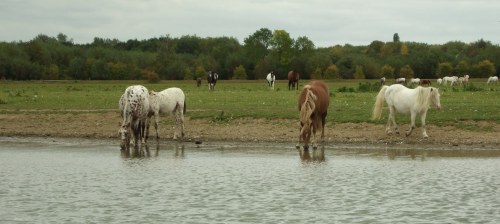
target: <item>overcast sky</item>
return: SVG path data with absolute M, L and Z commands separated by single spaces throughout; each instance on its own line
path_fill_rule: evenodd
M 495 0 L 330 0 L 145 0 L 0 0 L 0 42 L 29 41 L 41 33 L 55 38 L 61 32 L 75 43 L 91 43 L 95 37 L 117 39 L 121 41 L 132 39 L 140 40 L 163 36 L 180 37 L 184 35 L 195 35 L 201 37 L 236 37 L 242 44 L 244 39 L 261 28 L 267 28 L 271 30 L 281 29 L 287 31 L 294 40 L 300 36 L 306 36 L 318 47 L 327 47 L 339 44 L 368 45 L 374 40 L 391 41 L 394 33 L 398 33 L 401 41 L 410 41 L 434 44 L 443 44 L 449 41 L 473 42 L 482 38 L 495 44 L 500 44 L 500 1 Z

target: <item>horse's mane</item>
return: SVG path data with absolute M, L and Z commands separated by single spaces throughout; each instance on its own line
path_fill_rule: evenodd
M 417 111 L 421 111 L 426 110 L 429 108 L 431 102 L 431 98 L 432 94 L 436 94 L 438 92 L 436 91 L 431 91 L 432 87 L 422 87 L 420 86 L 414 89 L 417 93 L 416 102 Z
M 301 123 L 305 125 L 309 125 L 312 123 L 311 118 L 311 116 L 316 107 L 315 102 L 317 98 L 311 90 L 311 85 L 307 85 L 303 87 L 305 92 L 306 90 L 304 102 L 302 103 L 300 113 L 300 119 Z

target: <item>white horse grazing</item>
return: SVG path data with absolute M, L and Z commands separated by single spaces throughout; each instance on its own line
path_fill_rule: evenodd
M 465 86 L 469 84 L 468 83 L 469 75 L 464 75 L 466 76 L 460 77 L 458 79 L 458 84 L 465 85 Z
M 458 83 L 458 77 L 456 76 L 447 76 L 443 77 L 443 84 L 446 85 L 447 85 L 447 84 L 449 81 L 451 86 L 452 85 Z
M 487 81 L 487 84 L 493 84 L 493 83 L 497 84 L 498 82 L 498 77 L 496 76 L 491 76 L 493 77 L 489 77 Z
M 406 132 L 406 136 L 409 136 L 415 127 L 415 119 L 417 115 L 421 115 L 421 120 L 423 131 L 422 133 L 424 138 L 428 137 L 425 126 L 426 113 L 431 103 L 439 110 L 441 109 L 440 96 L 438 89 L 431 87 L 422 87 L 420 86 L 414 89 L 410 89 L 400 84 L 394 84 L 390 86 L 383 86 L 376 98 L 372 115 L 372 120 L 380 119 L 382 112 L 384 101 L 387 101 L 390 113 L 389 116 L 386 131 L 387 134 L 392 134 L 391 125 L 393 126 L 397 134 L 399 134 L 395 119 L 396 112 L 404 114 L 411 114 L 411 120 L 410 129 Z
M 410 84 L 415 84 L 419 85 L 421 80 L 419 79 L 421 78 L 411 78 L 410 80 Z
M 152 91 L 149 94 L 150 106 L 149 117 L 155 116 L 155 122 L 156 136 L 158 140 L 159 138 L 158 127 L 160 114 L 167 114 L 172 113 L 176 123 L 181 129 L 181 137 L 184 137 L 184 114 L 186 111 L 185 93 L 179 88 L 173 87 L 164 90 L 160 92 L 156 92 Z M 173 139 L 177 139 L 177 130 L 174 130 L 174 135 Z M 149 121 L 146 128 L 148 137 L 149 131 Z
M 275 76 L 273 72 L 271 72 L 267 75 L 266 79 L 268 83 L 268 86 L 273 90 L 274 90 Z
M 406 79 L 404 78 L 397 78 L 396 81 L 396 83 L 401 84 L 406 84 Z
M 438 85 L 442 85 L 443 81 L 443 79 L 442 78 L 438 78 L 437 81 Z
M 119 130 L 121 138 L 121 146 L 120 144 L 122 150 L 128 150 L 130 147 L 130 131 L 131 129 L 134 145 L 137 146 L 140 141 L 145 142 L 144 127 L 146 123 L 148 117 L 149 107 L 149 96 L 148 90 L 143 86 L 139 85 L 135 85 L 127 88 L 124 93 L 121 97 L 119 101 L 119 107 L 123 120 L 122 124 Z

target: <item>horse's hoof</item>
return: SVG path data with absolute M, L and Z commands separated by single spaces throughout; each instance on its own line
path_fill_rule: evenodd
M 308 150 L 309 148 L 309 146 L 308 145 L 304 145 L 304 150 Z
M 296 145 L 296 149 L 300 149 L 300 145 Z

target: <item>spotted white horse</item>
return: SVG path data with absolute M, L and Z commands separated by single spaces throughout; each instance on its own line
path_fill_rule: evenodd
M 175 119 L 176 125 L 180 128 L 181 132 L 181 138 L 184 137 L 184 114 L 186 111 L 186 105 L 185 94 L 181 89 L 176 87 L 172 87 L 159 92 L 150 91 L 149 95 L 150 107 L 149 115 L 150 119 L 154 114 L 155 122 L 156 136 L 159 140 L 158 126 L 159 124 L 160 114 L 167 114 L 171 113 Z M 177 131 L 175 129 L 173 139 L 177 139 Z M 146 137 L 149 133 L 149 121 L 146 130 L 147 130 Z
M 135 85 L 127 88 L 121 97 L 119 101 L 119 107 L 123 119 L 122 124 L 119 130 L 119 133 L 121 137 L 121 143 L 120 145 L 122 150 L 128 150 L 130 147 L 131 136 L 135 146 L 138 146 L 139 142 L 146 142 L 144 128 L 147 121 L 149 109 L 149 93 L 146 87 L 139 85 Z

